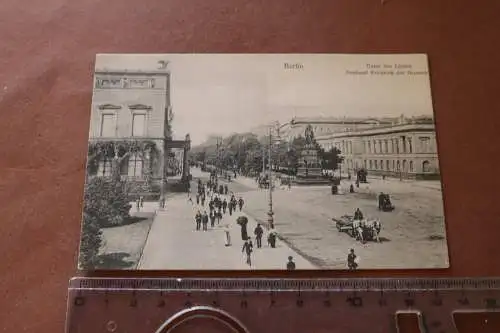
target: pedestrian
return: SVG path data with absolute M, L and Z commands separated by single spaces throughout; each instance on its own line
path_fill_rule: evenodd
M 144 197 L 142 196 L 141 195 L 139 199 L 140 203 L 140 207 L 143 208 L 144 206 Z
M 140 201 L 139 197 L 136 201 L 136 207 L 137 211 L 140 211 Z
M 222 218 L 222 214 L 220 210 L 216 213 L 217 220 L 217 224 L 219 224 Z
M 276 244 L 277 236 L 275 231 L 273 230 L 269 233 L 268 238 L 268 243 L 271 248 L 276 248 Z
M 251 260 L 251 254 L 253 251 L 253 245 L 250 238 L 246 239 L 242 248 L 242 253 L 245 253 L 246 255 L 246 263 L 250 266 L 252 265 Z
M 228 188 L 228 187 L 226 184 L 224 187 L 224 194 L 227 195 L 229 191 Z
M 205 204 L 206 197 L 204 192 L 202 192 L 201 197 L 201 203 L 203 207 Z
M 350 252 L 347 257 L 347 261 L 348 269 L 352 271 L 357 269 L 358 265 L 358 258 L 354 251 L 354 249 L 350 249 Z
M 222 196 L 224 193 L 224 189 L 225 189 L 223 185 L 220 185 L 219 188 L 219 192 Z
M 223 212 L 225 215 L 227 207 L 228 204 L 226 199 L 224 197 L 223 203 L 222 201 L 222 206 Z
M 202 216 L 200 212 L 201 211 L 197 211 L 196 216 L 195 214 L 196 230 L 199 231 L 200 229 L 202 220 Z
M 230 229 L 229 224 L 225 224 L 223 227 L 223 229 L 225 233 L 225 245 L 226 247 L 231 246 L 231 244 Z
M 207 228 L 209 219 L 208 215 L 206 211 L 204 211 L 204 213 L 202 217 L 203 231 L 207 231 Z
M 233 210 L 233 206 L 231 201 L 228 203 L 229 215 L 232 216 Z
M 295 270 L 296 268 L 296 266 L 294 262 L 293 261 L 293 257 L 291 256 L 288 257 L 288 262 L 286 268 L 287 266 L 287 270 Z
M 212 228 L 216 225 L 215 224 L 216 217 L 214 212 L 211 212 L 210 215 L 210 220 L 211 226 Z
M 239 209 L 241 212 L 242 210 L 242 208 L 244 204 L 244 201 L 242 197 L 240 197 L 238 201 Z
M 264 232 L 263 227 L 262 229 L 260 222 L 254 230 L 254 234 L 256 237 L 257 248 L 261 248 L 262 246 L 262 237 Z
M 212 212 L 214 209 L 214 202 L 212 198 L 209 203 L 209 209 L 211 213 L 212 213 Z
M 353 184 L 350 184 L 350 188 L 349 189 L 350 193 L 354 193 L 354 188 Z
M 200 195 L 198 192 L 196 195 L 196 204 L 199 205 L 200 203 Z

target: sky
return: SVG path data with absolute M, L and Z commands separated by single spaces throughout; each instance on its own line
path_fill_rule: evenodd
M 211 135 L 225 136 L 237 132 L 246 132 L 256 127 L 276 121 L 286 123 L 294 117 L 380 117 L 424 115 L 433 115 L 427 56 L 423 54 L 404 55 L 325 54 L 148 54 L 102 54 L 97 56 L 95 67 L 99 69 L 158 70 L 158 60 L 169 61 L 168 68 L 171 73 L 171 101 L 174 114 L 173 130 L 175 138 L 182 138 L 189 132 L 193 146 L 202 143 Z M 395 73 L 395 64 L 412 66 L 402 69 L 403 75 L 385 75 L 368 73 L 363 75 L 370 65 L 391 65 Z M 285 64 L 301 64 L 301 69 L 286 69 Z M 408 74 L 408 70 L 421 74 Z

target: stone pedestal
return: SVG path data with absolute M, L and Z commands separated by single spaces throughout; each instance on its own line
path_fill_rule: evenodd
M 318 156 L 317 151 L 314 146 L 307 146 L 302 152 L 301 157 L 297 171 L 295 182 L 294 180 L 295 185 L 327 185 L 331 182 L 322 175 L 322 169 L 319 160 Z

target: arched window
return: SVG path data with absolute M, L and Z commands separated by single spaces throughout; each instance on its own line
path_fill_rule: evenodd
M 430 168 L 430 162 L 428 161 L 424 161 L 422 164 L 422 171 L 425 173 L 427 173 L 431 171 Z
M 409 164 L 409 171 L 412 172 L 414 171 L 413 161 L 410 161 Z
M 130 156 L 128 166 L 128 176 L 131 177 L 141 177 L 142 175 L 143 165 L 143 161 L 142 157 L 138 154 L 134 154 Z
M 112 159 L 108 157 L 104 157 L 99 161 L 97 173 L 98 176 L 108 177 L 112 175 Z

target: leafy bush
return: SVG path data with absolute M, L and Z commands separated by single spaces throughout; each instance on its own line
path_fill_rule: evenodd
M 84 212 L 94 218 L 95 218 L 99 227 L 108 227 L 121 225 L 125 219 L 130 218 L 129 213 L 131 206 L 128 199 L 128 194 L 126 188 L 125 183 L 118 180 L 108 180 L 98 177 L 89 179 L 85 187 L 84 206 Z
M 98 263 L 98 255 L 99 251 L 102 241 L 101 237 L 102 233 L 96 218 L 84 212 L 83 215 L 83 220 L 82 233 L 80 247 L 79 265 L 81 269 L 91 269 L 95 268 Z

